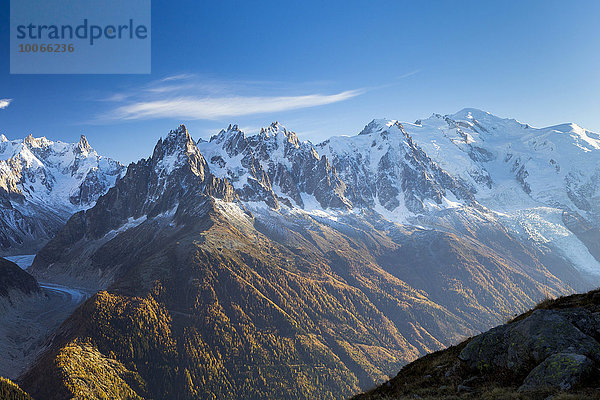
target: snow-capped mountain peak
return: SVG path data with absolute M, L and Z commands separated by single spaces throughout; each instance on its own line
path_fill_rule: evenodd
M 298 148 L 300 147 L 300 142 L 298 138 L 296 133 L 288 129 L 277 121 L 275 121 L 265 128 L 261 128 L 259 135 L 263 140 L 265 142 L 271 143 L 270 148 L 282 148 L 286 146 L 286 142 L 292 145 L 293 147 Z
M 207 165 L 195 142 L 184 125 L 180 125 L 177 129 L 170 131 L 168 135 L 164 138 L 159 139 L 154 149 L 152 161 L 159 176 L 168 176 L 174 171 L 183 167 L 189 166 L 194 174 L 204 176 Z
M 273 121 L 268 127 L 263 127 L 261 128 L 260 133 L 267 137 L 270 136 L 275 135 L 281 131 L 282 132 L 287 132 L 287 129 L 281 124 L 277 121 Z
M 54 142 L 44 137 L 36 138 L 29 134 L 24 140 L 0 140 L 0 195 L 3 199 L 4 206 L 0 211 L 2 222 L 0 222 L 0 251 L 16 246 L 39 246 L 76 211 L 93 206 L 98 198 L 107 191 L 124 172 L 123 164 L 97 154 L 83 135 L 77 143 Z
M 159 142 L 162 144 L 161 147 L 167 155 L 182 151 L 186 152 L 190 152 L 194 142 L 189 133 L 186 127 L 182 124 L 176 130 L 171 130 L 167 136 L 166 136 L 163 141 L 162 137 Z
M 477 192 L 479 201 L 494 209 L 517 207 L 527 204 L 559 205 L 573 209 L 579 208 L 583 203 L 582 197 L 575 194 L 597 187 L 595 174 L 600 172 L 598 149 L 600 145 L 599 136 L 574 124 L 565 124 L 543 128 L 533 128 L 514 119 L 496 117 L 490 113 L 474 109 L 464 109 L 453 115 L 442 117 L 438 115 L 423 121 L 421 125 L 406 125 L 407 131 L 428 156 L 453 176 L 464 181 Z M 504 197 L 507 192 L 512 196 L 510 201 Z M 591 204 L 588 198 L 585 203 Z M 591 209 L 592 205 L 584 207 Z
M 456 120 L 475 119 L 479 120 L 487 118 L 494 118 L 499 119 L 490 113 L 486 111 L 480 109 L 474 108 L 465 108 L 450 116 L 451 118 Z M 439 115 L 438 113 L 434 115 Z
M 585 152 L 600 149 L 600 135 L 596 133 L 587 130 L 574 123 L 569 123 L 552 126 L 545 129 L 556 134 L 568 135 L 572 140 L 573 145 L 577 146 Z
M 387 130 L 394 125 L 399 124 L 397 120 L 378 119 L 374 119 L 366 125 L 363 129 L 358 135 L 369 135 L 375 133 L 379 133 L 383 132 Z
M 231 146 L 231 144 L 236 142 L 240 140 L 245 141 L 245 134 L 239 129 L 238 125 L 230 124 L 227 129 L 222 129 L 218 134 L 211 137 L 209 141 L 211 142 L 215 142 L 220 144 L 225 142 L 230 143 L 226 146 Z

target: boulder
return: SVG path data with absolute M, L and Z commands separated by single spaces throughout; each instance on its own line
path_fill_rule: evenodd
M 498 368 L 509 370 L 517 376 L 525 376 L 535 367 L 554 354 L 561 353 L 573 353 L 583 355 L 596 362 L 600 362 L 600 344 L 592 337 L 581 331 L 565 313 L 557 310 L 548 310 L 538 309 L 525 319 L 497 327 L 472 339 L 462 351 L 458 357 L 470 367 L 484 372 L 488 372 Z M 591 319 L 596 316 L 588 312 Z
M 531 371 L 524 381 L 518 391 L 526 391 L 542 389 L 548 389 L 569 390 L 579 386 L 588 378 L 592 375 L 594 368 L 594 362 L 584 355 L 571 353 L 558 353 L 550 356 Z

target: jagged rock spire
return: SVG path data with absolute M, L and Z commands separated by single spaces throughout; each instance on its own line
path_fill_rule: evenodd
M 23 141 L 24 144 L 30 147 L 38 147 L 38 140 L 34 138 L 32 134 L 30 133 Z
M 91 151 L 92 149 L 86 137 L 82 134 L 76 148 L 80 153 L 87 153 Z
M 188 131 L 186 127 L 182 124 L 176 129 L 170 131 L 168 135 L 164 138 L 159 139 L 155 147 L 154 152 L 152 157 L 155 163 L 169 156 L 175 156 L 198 151 L 195 143 Z

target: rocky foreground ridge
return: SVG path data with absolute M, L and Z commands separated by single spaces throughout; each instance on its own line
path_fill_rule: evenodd
M 511 321 L 442 351 L 427 355 L 404 367 L 397 376 L 372 391 L 359 395 L 354 399 L 397 399 L 420 398 L 435 399 L 478 398 L 501 399 L 591 399 L 600 398 L 598 380 L 600 373 L 600 289 L 590 292 L 546 301 Z

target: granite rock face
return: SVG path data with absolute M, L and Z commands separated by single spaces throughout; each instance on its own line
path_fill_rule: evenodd
M 295 133 L 275 122 L 255 135 L 247 136 L 235 125 L 231 125 L 208 141 L 199 141 L 198 146 L 209 162 L 211 169 L 217 176 L 230 179 L 242 201 L 263 202 L 273 208 L 279 208 L 279 203 L 304 209 L 338 209 L 343 210 L 382 207 L 388 211 L 405 210 L 412 213 L 422 213 L 430 209 L 429 204 L 435 204 L 434 208 L 443 208 L 446 197 L 459 199 L 469 204 L 473 202 L 473 190 L 451 176 L 428 157 L 426 153 L 418 146 L 400 123 L 386 124 L 381 121 L 372 121 L 355 137 L 335 137 L 317 145 L 300 141 Z
M 199 148 L 209 161 L 211 169 L 217 176 L 229 179 L 235 188 L 236 192 L 242 200 L 264 202 L 272 208 L 278 208 L 280 200 L 290 207 L 294 205 L 304 209 L 307 196 L 314 199 L 318 206 L 323 208 L 346 209 L 351 208 L 352 204 L 346 197 L 346 185 L 339 177 L 327 158 L 320 156 L 310 142 L 300 142 L 296 134 L 276 122 L 261 130 L 259 134 L 247 137 L 236 125 L 232 125 L 211 138 L 209 142 L 198 142 Z

